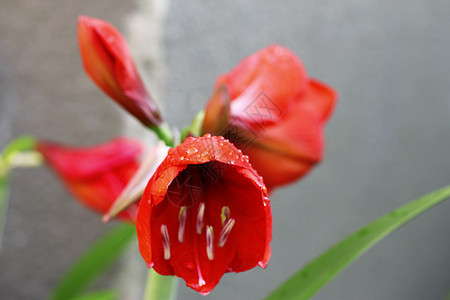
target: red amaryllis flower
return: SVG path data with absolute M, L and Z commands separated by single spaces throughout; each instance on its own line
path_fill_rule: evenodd
M 322 157 L 324 145 L 323 136 L 323 127 L 332 112 L 336 99 L 336 94 L 333 89 L 318 81 L 308 77 L 299 59 L 290 50 L 274 44 L 246 58 L 233 70 L 217 79 L 216 90 L 207 107 L 202 132 L 225 136 L 248 155 L 253 166 L 264 178 L 265 183 L 271 188 L 294 181 L 308 172 Z
M 107 94 L 123 107 L 131 113 L 145 125 L 150 127 L 162 123 L 159 111 L 156 104 L 146 90 L 133 61 L 130 51 L 125 40 L 116 28 L 105 21 L 85 16 L 80 16 L 78 20 L 78 36 L 80 52 L 85 70 L 96 84 Z
M 84 204 L 94 210 L 102 214 L 107 211 L 122 191 L 132 176 L 139 166 L 139 156 L 143 150 L 143 146 L 137 141 L 122 138 L 118 138 L 108 142 L 94 147 L 84 148 L 74 148 L 43 141 L 37 143 L 36 149 L 43 154 L 46 161 L 52 168 L 62 179 L 69 191 Z M 138 203 L 134 203 L 118 215 L 121 220 L 132 221 L 136 219 Z
M 165 275 L 175 275 L 183 278 L 188 286 L 205 295 L 215 287 L 225 272 L 240 272 L 248 270 L 258 265 L 265 268 L 270 257 L 270 246 L 272 226 L 270 204 L 266 188 L 261 178 L 251 166 L 246 156 L 227 140 L 222 137 L 213 137 L 206 135 L 202 137 L 189 138 L 175 148 L 170 150 L 166 158 L 158 168 L 149 183 L 142 197 L 137 218 L 137 232 L 140 251 L 145 261 L 159 273 Z

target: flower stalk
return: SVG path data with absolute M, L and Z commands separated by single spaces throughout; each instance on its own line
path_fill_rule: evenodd
M 149 269 L 148 272 L 144 295 L 143 300 L 175 300 L 177 295 L 178 279 L 174 276 L 164 276 L 159 274 L 153 269 Z
M 167 146 L 173 147 L 174 145 L 174 137 L 172 132 L 169 126 L 165 123 L 164 123 L 159 126 L 152 126 L 148 128 L 153 131 L 157 136 L 159 140 L 163 141 Z

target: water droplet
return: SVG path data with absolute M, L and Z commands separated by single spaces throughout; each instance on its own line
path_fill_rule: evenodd
M 189 147 L 191 148 L 186 149 L 186 153 L 189 155 L 193 155 L 197 153 L 198 151 L 198 149 L 194 147 Z
M 182 161 L 185 159 L 184 155 L 183 157 L 182 155 L 179 159 Z
M 204 135 L 203 138 L 211 138 L 211 134 L 208 133 Z

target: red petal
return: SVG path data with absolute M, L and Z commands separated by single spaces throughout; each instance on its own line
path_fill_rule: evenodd
M 54 169 L 66 179 L 82 179 L 106 172 L 114 168 L 125 164 L 129 162 L 135 162 L 144 149 L 140 142 L 134 140 L 123 138 L 117 138 L 106 143 L 91 147 L 70 147 L 44 141 L 39 141 L 37 148 Z
M 226 86 L 222 85 L 215 90 L 213 95 L 207 105 L 205 111 L 205 115 L 202 126 L 202 131 L 205 133 L 219 133 L 223 131 L 227 126 L 229 121 L 230 113 L 230 98 Z
M 138 167 L 138 157 L 143 149 L 142 145 L 135 141 L 120 138 L 95 147 L 85 148 L 73 148 L 42 141 L 38 142 L 37 146 L 37 150 L 43 154 L 47 162 L 63 180 L 67 188 L 85 205 L 103 214 L 107 211 L 114 201 L 122 191 Z M 137 203 L 130 206 L 127 210 L 118 215 L 119 217 L 126 220 L 135 220 L 137 212 Z
M 306 109 L 323 121 L 327 121 L 335 107 L 337 99 L 337 94 L 335 90 L 323 83 L 315 79 L 311 79 L 307 88 L 302 96 L 298 100 L 298 105 L 300 105 Z
M 222 138 L 205 136 L 201 138 L 188 138 L 185 142 L 169 152 L 168 157 L 160 166 L 147 187 L 140 205 L 137 222 L 137 230 L 141 253 L 148 265 L 153 266 L 157 272 L 167 275 L 174 274 L 183 278 L 187 285 L 199 292 L 206 293 L 213 289 L 224 273 L 230 270 L 237 272 L 244 271 L 257 266 L 267 264 L 270 255 L 269 244 L 271 237 L 271 218 L 270 207 L 266 189 L 260 178 L 237 148 Z M 235 222 L 224 244 L 219 247 L 219 241 L 224 224 L 221 216 L 223 207 L 229 207 L 228 219 L 233 218 Z M 197 233 L 198 228 L 197 221 L 200 208 L 204 203 L 204 212 L 202 220 L 201 233 Z M 180 227 L 179 217 L 184 212 L 186 217 L 182 232 L 183 241 L 179 241 Z M 206 236 L 208 230 L 211 234 L 213 243 L 208 244 Z M 167 236 L 160 231 L 163 227 L 167 228 Z M 165 239 L 170 239 L 168 250 Z
M 246 58 L 235 68 L 227 74 L 219 77 L 215 86 L 226 83 L 231 99 L 231 114 L 228 126 L 220 132 L 214 131 L 212 126 L 207 127 L 215 134 L 223 135 L 244 151 L 249 156 L 253 166 L 265 179 L 267 186 L 272 189 L 277 186 L 289 183 L 300 178 L 308 172 L 322 157 L 324 144 L 323 139 L 323 126 L 333 111 L 337 96 L 334 90 L 317 80 L 308 78 L 299 59 L 289 50 L 280 46 L 274 45 L 260 51 Z
M 235 68 L 227 74 L 218 78 L 216 85 L 226 84 L 232 100 L 232 116 L 238 116 L 246 120 L 250 123 L 260 123 L 266 121 L 273 121 L 281 117 L 281 113 L 287 110 L 293 98 L 299 95 L 307 85 L 307 75 L 299 59 L 289 50 L 277 45 L 272 45 L 246 58 Z M 253 109 L 258 110 L 258 98 L 261 94 L 272 102 L 272 106 L 278 110 L 279 114 L 272 115 L 271 118 L 255 119 L 251 114 Z
M 125 40 L 119 32 L 110 24 L 102 20 L 97 19 L 84 16 L 80 16 L 78 23 L 78 35 L 80 51 L 84 67 L 86 71 L 91 77 L 94 82 L 107 94 L 147 126 L 152 126 L 160 124 L 161 120 L 158 108 L 146 90 L 132 59 L 130 51 Z
M 285 114 L 283 119 L 276 123 L 259 129 L 257 133 L 258 137 L 245 149 L 245 153 L 249 156 L 252 164 L 264 178 L 266 184 L 270 188 L 289 183 L 298 179 L 306 174 L 317 163 L 321 160 L 323 153 L 324 146 L 323 135 L 323 124 L 329 116 L 334 107 L 336 96 L 333 90 L 322 84 L 317 81 L 311 81 L 310 85 L 297 101 L 296 105 L 289 113 Z

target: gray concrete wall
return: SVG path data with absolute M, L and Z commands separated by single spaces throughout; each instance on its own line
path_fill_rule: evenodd
M 162 94 L 168 121 L 180 127 L 188 123 L 207 100 L 217 75 L 228 71 L 244 57 L 274 42 L 288 47 L 300 56 L 310 75 L 321 79 L 335 87 L 340 95 L 338 107 L 327 127 L 327 148 L 325 161 L 300 183 L 275 192 L 272 197 L 274 224 L 271 262 L 266 270 L 257 269 L 239 274 L 226 274 L 218 286 L 206 299 L 260 299 L 292 273 L 322 251 L 371 220 L 419 196 L 450 182 L 450 19 L 450 3 L 444 0 L 314 1 L 189 1 L 171 0 L 164 28 L 166 80 Z M 81 13 L 103 18 L 125 30 L 135 3 L 103 1 L 0 1 L 0 47 L 2 78 L 8 78 L 7 90 L 0 92 L 1 146 L 7 136 L 29 133 L 66 142 L 89 144 L 108 139 L 121 130 L 122 115 L 88 80 L 81 70 L 74 31 L 76 16 Z M 0 299 L 44 299 L 65 268 L 78 253 L 105 230 L 95 215 L 82 209 L 71 199 L 48 171 L 36 170 L 30 172 L 20 171 L 15 173 L 5 239 L 0 259 Z M 421 216 L 373 248 L 317 294 L 316 299 L 442 299 L 450 289 L 450 218 L 450 201 Z M 180 299 L 199 299 L 204 298 L 186 288 L 180 286 Z M 5 102 L 13 112 L 4 114 Z
M 43 138 L 73 144 L 91 145 L 110 139 L 121 131 L 122 118 L 119 110 L 94 86 L 83 72 L 77 46 L 76 23 L 78 14 L 86 14 L 108 19 L 123 30 L 127 14 L 135 8 L 135 3 L 117 2 L 111 7 L 111 1 L 35 1 L 19 0 L 15 1 L 0 1 L 0 69 L 2 81 L 0 95 L 1 138 L 0 147 L 5 146 L 7 134 L 11 138 L 28 133 Z M 0 299 L 47 299 L 52 288 L 69 265 L 85 248 L 111 226 L 103 226 L 97 215 L 85 209 L 75 202 L 52 173 L 43 168 L 36 170 L 19 170 L 13 173 L 10 202 L 3 245 L 0 256 Z M 2 110 L 6 103 L 9 112 Z

